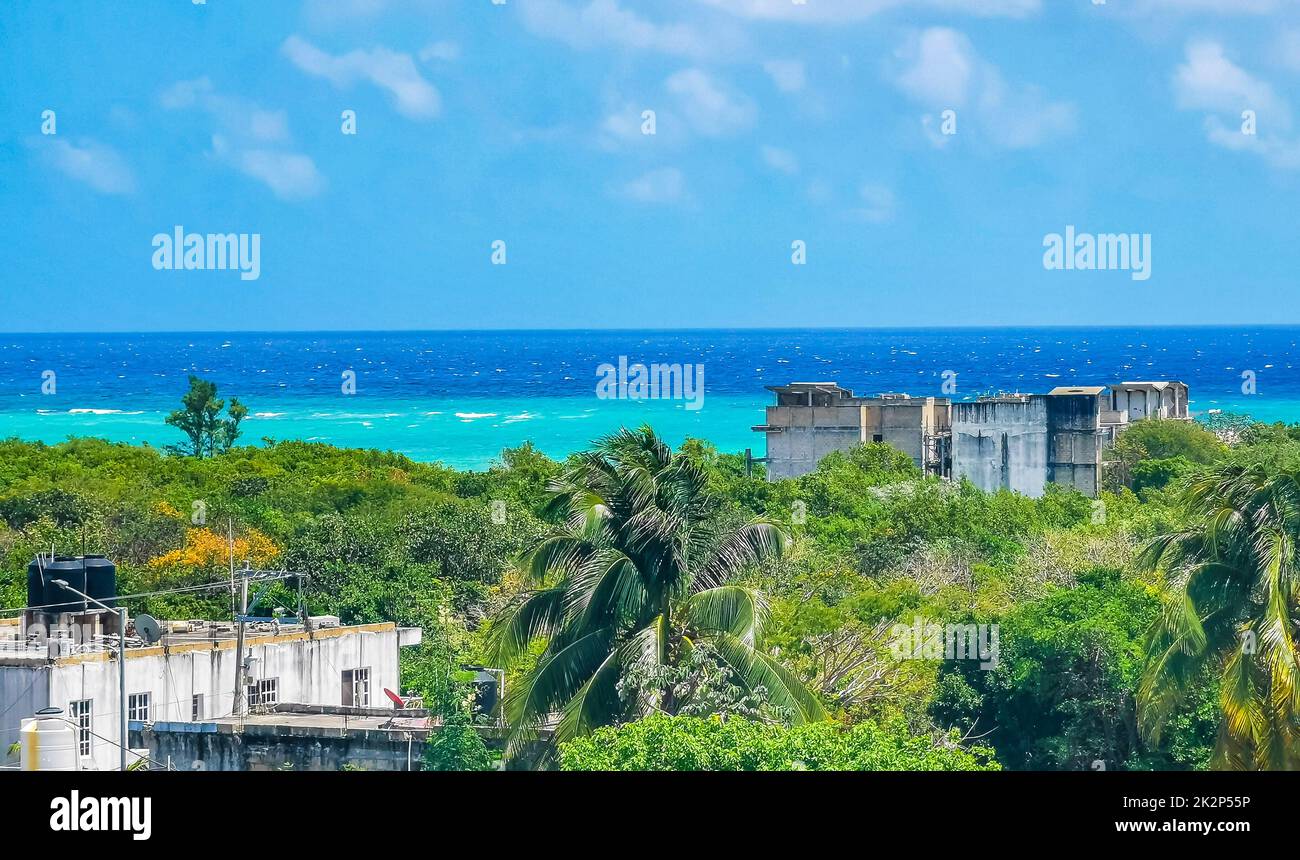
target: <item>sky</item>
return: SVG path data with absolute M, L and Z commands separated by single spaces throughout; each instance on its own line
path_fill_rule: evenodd
M 1043 325 L 1300 323 L 1300 0 L 248 0 L 3 0 L 0 12 L 0 330 L 12 332 Z M 1044 242 L 1071 227 L 1079 234 L 1136 234 L 1149 253 L 1147 272 L 1047 268 Z M 241 233 L 258 244 L 256 280 L 233 270 L 159 268 L 157 235 Z

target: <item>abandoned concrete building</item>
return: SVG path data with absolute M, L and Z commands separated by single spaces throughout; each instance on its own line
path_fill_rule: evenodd
M 835 451 L 846 451 L 862 443 L 884 442 L 909 455 L 918 466 L 930 474 L 947 475 L 950 400 L 936 397 L 912 398 L 905 394 L 882 394 L 875 397 L 855 397 L 852 391 L 828 382 L 796 383 L 784 386 L 768 386 L 776 394 L 776 404 L 767 408 L 765 424 L 752 429 L 766 434 L 768 480 L 796 477 L 813 471 L 825 456 Z
M 1174 419 L 1188 419 L 1188 386 L 1182 382 L 1170 381 L 1147 381 L 1143 382 L 1124 382 L 1110 387 L 1111 409 L 1125 414 L 1128 421 L 1136 421 L 1145 418 Z
M 1188 387 L 1180 382 L 1152 382 L 1124 382 L 1109 386 L 1058 387 L 1046 394 L 1001 394 L 955 403 L 945 398 L 913 398 L 901 393 L 856 398 L 851 391 L 832 383 L 799 383 L 769 387 L 777 396 L 776 404 L 767 407 L 767 422 L 753 429 L 766 434 L 768 480 L 778 480 L 810 473 L 825 455 L 867 442 L 885 442 L 908 454 L 927 474 L 968 480 L 985 491 L 1007 489 L 1034 497 L 1042 495 L 1048 484 L 1056 483 L 1095 497 L 1101 488 L 1104 449 L 1130 422 L 1145 419 L 1188 420 Z

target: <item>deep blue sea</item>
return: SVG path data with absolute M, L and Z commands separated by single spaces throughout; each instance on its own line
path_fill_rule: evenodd
M 213 379 L 224 397 L 236 396 L 251 410 L 242 442 L 257 443 L 263 438 L 319 440 L 340 445 L 396 450 L 418 459 L 464 468 L 484 468 L 504 449 L 530 440 L 549 455 L 562 456 L 623 425 L 651 424 L 675 444 L 686 436 L 705 437 L 724 451 L 763 450 L 763 438 L 749 428 L 763 422 L 763 407 L 772 397 L 765 387 L 795 381 L 834 381 L 863 395 L 893 390 L 917 396 L 940 395 L 945 370 L 956 373 L 956 400 L 1002 390 L 1043 392 L 1060 385 L 1175 378 L 1189 383 L 1193 412 L 1240 411 L 1264 420 L 1300 421 L 1300 327 L 1262 327 L 1112 328 L 594 331 L 0 335 L 0 436 L 57 442 L 76 434 L 161 446 L 180 437 L 162 419 L 178 406 L 190 373 Z M 629 362 L 704 365 L 703 407 L 693 411 L 683 400 L 615 400 L 597 398 L 597 366 L 618 363 L 621 355 Z M 346 371 L 355 373 L 355 394 L 343 393 Z M 1254 375 L 1255 394 L 1242 392 L 1247 370 Z

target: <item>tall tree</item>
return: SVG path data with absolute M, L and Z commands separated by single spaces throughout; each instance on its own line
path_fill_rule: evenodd
M 545 649 L 532 672 L 507 695 L 506 708 L 512 724 L 511 750 L 551 723 L 556 743 L 589 733 L 595 728 L 657 712 L 676 714 L 693 692 L 677 672 L 663 671 L 685 665 L 703 645 L 742 689 L 759 694 L 797 723 L 824 717 L 820 703 L 789 670 L 758 646 L 767 606 L 763 594 L 733 581 L 746 566 L 781 554 L 788 538 L 776 525 L 758 520 L 731 527 L 723 525 L 719 501 L 706 491 L 707 475 L 687 457 L 677 455 L 648 428 L 625 430 L 599 441 L 595 450 L 575 455 L 570 468 L 550 484 L 552 510 L 564 524 L 538 542 L 524 558 L 523 572 L 535 590 L 497 619 L 494 657 L 502 665 L 525 652 L 534 638 L 546 638 Z M 628 683 L 643 677 L 666 679 L 661 686 Z
M 188 456 L 203 457 L 229 450 L 240 434 L 239 425 L 247 415 L 247 408 L 236 398 L 231 399 L 226 418 L 219 416 L 225 404 L 223 400 L 216 398 L 217 388 L 216 383 L 193 376 L 189 376 L 190 388 L 182 398 L 183 409 L 172 412 L 166 419 L 166 423 L 179 429 L 189 438 L 186 443 L 168 446 L 168 450 Z
M 1300 766 L 1300 658 L 1295 639 L 1300 616 L 1300 584 L 1296 564 L 1297 539 L 1300 534 L 1300 471 L 1272 471 L 1260 464 L 1227 466 L 1192 481 L 1184 498 L 1193 518 L 1190 528 L 1154 539 L 1139 559 L 1146 569 L 1167 571 L 1176 590 L 1148 635 L 1148 665 L 1139 687 L 1140 716 L 1144 729 L 1158 740 L 1162 727 L 1205 669 L 1219 673 L 1221 723 L 1211 766 L 1235 769 L 1294 769 Z

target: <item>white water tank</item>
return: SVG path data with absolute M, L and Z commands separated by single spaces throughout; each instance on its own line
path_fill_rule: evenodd
M 76 730 L 63 718 L 60 710 L 48 716 L 22 719 L 20 727 L 20 771 L 78 771 L 78 756 L 79 748 Z

